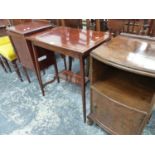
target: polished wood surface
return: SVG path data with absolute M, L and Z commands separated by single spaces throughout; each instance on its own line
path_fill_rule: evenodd
M 129 70 L 150 76 L 151 76 L 155 77 L 155 67 L 154 69 L 155 63 L 155 52 L 154 54 L 155 48 L 155 40 L 154 38 L 146 37 L 142 37 L 135 35 L 121 34 L 123 35 L 118 36 L 114 38 L 110 41 L 106 43 L 95 49 L 92 53 L 94 56 L 100 59 L 104 62 L 111 65 L 116 66 L 120 68 L 124 68 L 125 70 Z
M 35 34 L 29 37 L 27 37 L 27 40 L 32 41 L 32 42 L 34 46 L 38 46 L 55 52 L 69 56 L 73 58 L 78 58 L 80 63 L 80 73 L 77 75 L 71 74 L 69 70 L 63 72 L 67 75 L 69 75 L 67 79 L 74 78 L 75 83 L 78 82 L 81 86 L 82 100 L 83 108 L 83 112 L 84 122 L 86 122 L 86 108 L 85 89 L 86 80 L 85 77 L 85 58 L 87 58 L 92 49 L 93 49 L 102 43 L 109 40 L 110 38 L 109 33 L 90 31 L 92 30 L 87 30 L 77 29 L 66 27 L 57 27 L 46 31 Z
M 73 52 L 79 54 L 84 54 L 90 50 L 97 45 L 103 42 L 104 41 L 109 39 L 109 33 L 99 32 L 89 30 L 77 29 L 66 27 L 57 27 L 40 33 L 35 34 L 30 37 L 26 38 L 29 40 L 34 41 L 38 41 L 41 43 L 45 43 L 53 47 L 60 47 L 61 49 L 65 49 Z
M 41 29 L 50 28 L 51 26 L 49 23 L 41 21 L 31 21 L 33 22 L 28 22 L 14 26 L 8 27 L 7 30 L 18 34 L 24 34 L 22 35 L 27 34 L 41 30 Z

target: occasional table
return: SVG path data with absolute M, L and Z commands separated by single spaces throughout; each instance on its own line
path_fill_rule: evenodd
M 109 33 L 100 32 L 88 30 L 81 29 L 77 29 L 66 27 L 57 27 L 46 31 L 35 34 L 29 37 L 26 39 L 32 41 L 33 45 L 37 46 L 66 55 L 75 58 L 79 59 L 80 65 L 80 74 L 75 74 L 71 72 L 73 71 L 65 70 L 63 72 L 63 76 L 65 73 L 66 78 L 70 79 L 76 83 L 78 83 L 81 85 L 82 93 L 83 112 L 84 122 L 86 121 L 86 109 L 85 88 L 85 62 L 85 58 L 87 58 L 92 50 L 93 49 L 102 43 L 108 41 L 109 39 Z

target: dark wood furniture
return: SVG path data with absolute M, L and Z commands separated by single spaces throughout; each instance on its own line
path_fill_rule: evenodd
M 153 107 L 155 103 L 155 64 L 155 40 L 149 37 L 143 37 L 136 35 L 123 34 L 112 39 L 112 40 L 101 45 L 99 47 L 92 51 L 91 56 L 91 111 L 88 117 L 89 123 L 95 122 L 102 128 L 108 132 L 114 134 L 141 134 L 146 124 L 149 120 Z
M 1 55 L 0 56 L 0 64 L 3 69 L 6 73 L 8 72 L 6 67 L 3 61 L 3 59 Z M 10 67 L 10 66 L 9 65 L 9 67 Z M 10 71 L 10 70 L 9 69 L 9 71 Z
M 33 22 L 28 22 L 7 28 L 8 34 L 14 46 L 15 51 L 19 60 L 23 67 L 23 69 L 24 71 L 28 81 L 30 82 L 30 79 L 28 75 L 27 69 L 31 69 L 31 70 L 35 71 L 37 77 L 42 91 L 43 96 L 44 95 L 44 91 L 43 89 L 46 84 L 47 83 L 43 84 L 41 79 L 40 76 L 40 72 L 37 72 L 35 64 L 35 58 L 33 54 L 32 45 L 31 47 L 31 42 L 28 42 L 25 38 L 37 32 L 43 31 L 47 29 L 51 28 L 51 26 L 48 22 L 38 21 L 31 21 Z M 37 51 L 39 51 L 37 56 L 39 63 L 41 71 L 42 70 L 54 64 L 55 67 L 56 65 L 55 57 L 54 53 L 48 51 L 48 50 L 41 48 L 37 48 Z
M 77 83 L 81 85 L 82 93 L 83 113 L 84 121 L 86 121 L 86 110 L 85 89 L 85 83 L 86 85 L 85 76 L 85 68 L 84 70 L 85 62 L 85 58 L 87 58 L 92 49 L 96 47 L 100 44 L 108 40 L 109 38 L 109 34 L 101 32 L 90 31 L 88 30 L 77 29 L 66 27 L 56 27 L 56 28 L 35 34 L 29 37 L 26 38 L 31 41 L 32 41 L 33 45 L 42 47 L 43 48 L 60 53 L 61 54 L 75 58 L 79 59 L 80 65 L 80 74 L 76 74 L 68 70 L 64 70 L 60 76 L 60 78 L 62 74 L 64 76 L 66 80 L 70 80 L 75 83 Z

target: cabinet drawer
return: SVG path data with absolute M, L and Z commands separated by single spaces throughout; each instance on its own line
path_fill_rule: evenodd
M 142 126 L 143 128 L 143 121 L 145 120 L 146 116 L 147 113 L 143 112 L 141 112 L 125 105 L 122 104 L 124 103 L 119 103 L 104 95 L 99 93 L 95 90 L 91 89 L 92 97 L 92 113 L 95 117 L 95 119 L 99 121 L 105 128 L 105 129 L 109 129 L 111 131 L 116 134 L 139 134 L 141 131 Z

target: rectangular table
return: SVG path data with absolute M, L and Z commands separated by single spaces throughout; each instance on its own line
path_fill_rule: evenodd
M 108 41 L 109 39 L 109 33 L 100 32 L 88 30 L 79 29 L 75 29 L 67 27 L 58 27 L 42 32 L 32 35 L 26 39 L 32 41 L 33 45 L 37 46 L 56 52 L 75 58 L 79 59 L 80 65 L 80 75 L 76 76 L 73 77 L 77 78 L 81 86 L 82 91 L 82 95 L 83 111 L 84 122 L 86 122 L 86 108 L 85 89 L 85 68 L 84 70 L 85 63 L 84 61 L 86 57 L 88 57 L 92 49 L 93 49 L 102 43 Z M 71 73 L 71 71 L 64 71 L 65 74 L 73 75 L 75 75 Z

